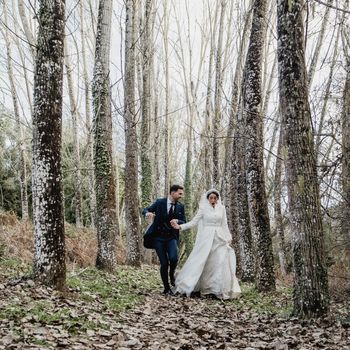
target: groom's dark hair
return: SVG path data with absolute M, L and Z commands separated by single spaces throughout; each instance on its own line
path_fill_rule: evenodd
M 175 185 L 177 184 L 173 185 L 170 187 L 169 193 L 173 192 L 177 192 L 179 189 L 184 190 L 184 187 L 180 185 Z

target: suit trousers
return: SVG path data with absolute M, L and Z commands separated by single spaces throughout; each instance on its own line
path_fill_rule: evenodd
M 160 263 L 160 272 L 165 291 L 170 289 L 169 280 L 169 275 L 173 277 L 178 261 L 178 240 L 172 236 L 168 237 L 165 235 L 155 237 L 154 242 L 154 247 L 158 256 Z

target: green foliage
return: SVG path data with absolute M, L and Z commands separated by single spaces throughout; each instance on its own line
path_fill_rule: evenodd
M 86 270 L 81 274 L 69 277 L 68 280 L 68 285 L 73 288 L 79 290 L 81 298 L 88 301 L 93 299 L 97 296 L 105 303 L 108 308 L 114 311 L 122 311 L 129 308 L 142 301 L 144 292 L 154 289 L 161 289 L 158 272 L 151 269 L 144 271 L 130 267 L 118 266 L 115 273 L 111 274 L 103 271 L 91 268 Z
M 19 275 L 24 275 L 28 276 L 30 275 L 32 271 L 32 267 L 24 263 L 24 262 L 17 258 L 10 258 L 0 257 L 0 276 L 2 277 L 9 278 L 13 278 Z
M 241 285 L 242 291 L 242 296 L 238 299 L 234 299 L 228 302 L 235 305 L 237 309 L 248 310 L 259 313 L 277 314 L 285 317 L 289 316 L 292 310 L 291 298 L 292 292 L 292 288 L 278 288 L 277 291 L 268 293 L 259 293 L 253 284 L 244 283 Z

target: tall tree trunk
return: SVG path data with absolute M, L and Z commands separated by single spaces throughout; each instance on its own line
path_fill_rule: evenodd
M 84 12 L 83 1 L 79 1 L 80 19 L 81 48 L 81 53 L 83 68 L 83 75 L 85 98 L 85 124 L 87 136 L 86 146 L 87 150 L 88 178 L 89 199 L 90 222 L 90 227 L 95 228 L 96 202 L 95 181 L 93 168 L 94 166 L 94 156 L 93 135 L 93 131 L 91 125 L 91 91 L 88 73 L 87 68 L 86 55 L 87 57 L 85 41 L 86 39 L 86 34 L 84 22 Z
M 230 222 L 230 216 L 229 212 L 233 210 L 229 208 L 227 200 L 232 197 L 231 194 L 233 188 L 232 183 L 233 181 L 231 168 L 233 163 L 233 158 L 232 150 L 234 149 L 233 144 L 233 138 L 235 127 L 237 120 L 238 107 L 241 96 L 240 94 L 242 77 L 243 73 L 244 59 L 246 55 L 246 48 L 249 31 L 251 24 L 252 11 L 248 11 L 245 16 L 244 26 L 242 32 L 243 34 L 240 43 L 239 48 L 232 87 L 232 92 L 230 104 L 229 121 L 225 145 L 224 170 L 222 180 L 222 195 L 226 202 L 228 218 Z
M 234 157 L 233 166 L 234 189 L 236 190 L 234 201 L 234 203 L 237 209 L 237 227 L 239 243 L 240 248 L 239 252 L 240 259 L 238 263 L 242 281 L 246 281 L 253 282 L 255 279 L 255 265 L 253 240 L 250 223 L 249 207 L 248 203 L 246 175 L 245 158 L 244 154 L 246 147 L 246 142 L 242 117 L 242 110 L 237 115 L 237 130 L 234 136 L 232 153 Z
M 298 0 L 291 2 L 287 0 L 279 0 L 277 9 L 278 51 L 280 102 L 283 126 L 285 131 L 285 142 L 287 155 L 286 162 L 286 169 L 291 223 L 293 238 L 293 250 L 295 277 L 294 288 L 294 315 L 301 317 L 308 317 L 319 316 L 327 313 L 329 301 L 327 273 L 325 258 L 323 227 L 320 209 L 319 187 L 317 179 L 316 162 L 308 98 L 307 78 L 304 54 L 304 32 L 302 14 L 304 1 Z
M 170 91 L 169 62 L 169 46 L 168 42 L 169 22 L 169 17 L 167 3 L 169 2 L 166 0 L 163 2 L 164 10 L 164 19 L 163 17 L 164 24 L 163 43 L 164 47 L 165 71 L 165 114 L 164 137 L 164 156 L 163 160 L 164 168 L 164 195 L 167 196 L 168 194 L 170 182 L 169 167 L 169 134 L 168 130 L 169 126 L 169 117 Z
M 212 90 L 213 68 L 215 48 L 215 37 L 217 18 L 217 12 L 218 14 L 217 6 L 213 20 L 209 18 L 210 24 L 210 48 L 208 70 L 207 90 L 206 97 L 205 117 L 204 138 L 205 136 L 204 145 L 204 163 L 205 185 L 207 189 L 212 187 L 213 183 L 212 164 L 212 155 L 211 148 L 212 144 L 211 140 L 212 132 Z M 209 8 L 209 15 L 211 15 L 211 11 Z
M 4 3 L 3 9 L 5 26 L 4 30 L 1 30 L 3 34 L 5 40 L 7 56 L 7 70 L 9 79 L 11 95 L 13 104 L 13 110 L 17 128 L 18 132 L 18 153 L 19 151 L 18 160 L 18 169 L 20 189 L 21 199 L 21 215 L 23 220 L 27 219 L 29 215 L 28 201 L 27 184 L 27 167 L 23 133 L 23 129 L 20 116 L 18 99 L 14 80 L 12 61 L 13 59 L 11 51 L 11 41 L 9 35 L 7 16 L 7 10 Z
M 94 161 L 96 201 L 96 223 L 98 246 L 96 265 L 99 269 L 113 270 L 116 263 L 116 238 L 118 234 L 116 218 L 116 200 L 114 166 L 113 163 L 111 97 L 110 96 L 110 71 L 109 67 L 110 57 L 111 20 L 112 16 L 112 0 L 100 0 L 98 14 L 94 73 L 92 90 L 94 117 Z
M 141 40 L 142 40 L 142 65 L 143 69 L 142 73 L 143 83 L 141 106 L 142 113 L 141 134 L 141 191 L 141 206 L 145 207 L 150 204 L 152 197 L 152 171 L 150 157 L 150 133 L 151 99 L 151 63 L 153 52 L 152 43 L 153 45 L 153 36 L 151 31 L 152 27 L 152 16 L 153 0 L 146 0 L 145 6 L 144 23 Z
M 324 36 L 325 32 L 328 22 L 330 7 L 329 5 L 332 5 L 333 0 L 327 0 L 327 4 L 328 5 L 324 6 L 325 10 L 322 21 L 322 23 L 320 31 L 318 35 L 316 44 L 315 48 L 310 65 L 309 69 L 308 78 L 308 88 L 310 88 L 311 87 L 319 57 L 324 40 Z
M 81 171 L 80 148 L 78 130 L 78 112 L 76 100 L 74 95 L 74 91 L 72 74 L 72 70 L 68 56 L 67 43 L 67 39 L 65 45 L 65 60 L 66 72 L 68 87 L 68 92 L 70 103 L 70 107 L 72 119 L 73 148 L 74 172 L 74 185 L 75 207 L 75 222 L 77 227 L 83 227 L 83 214 L 82 205 L 83 201 L 82 194 L 82 178 Z
M 343 98 L 342 132 L 342 178 L 343 200 L 342 230 L 343 235 L 344 239 L 350 239 L 350 60 L 349 51 L 346 55 L 346 78 L 344 87 Z M 346 50 L 350 50 L 348 46 L 345 44 Z
M 126 14 L 125 55 L 125 71 L 124 94 L 124 101 L 125 139 L 126 137 L 125 146 L 125 201 L 126 223 L 127 251 L 127 264 L 137 266 L 141 266 L 140 237 L 140 225 L 139 212 L 138 189 L 138 153 L 135 104 L 135 47 L 136 25 L 135 15 L 137 7 L 137 0 L 126 0 Z
M 261 79 L 262 56 L 266 31 L 265 21 L 266 15 L 266 0 L 256 0 L 253 6 L 253 18 L 249 46 L 245 65 L 243 89 L 243 107 L 245 119 L 245 134 L 247 138 L 246 147 L 246 165 L 249 207 L 252 230 L 253 235 L 256 239 L 257 243 L 256 252 L 256 262 L 257 270 L 256 283 L 259 291 L 270 291 L 275 289 L 275 283 L 270 225 L 266 194 L 265 185 L 263 157 L 263 118 L 261 112 L 262 108 Z
M 38 20 L 40 24 L 38 32 L 34 84 L 33 146 L 33 157 L 32 180 L 34 231 L 35 245 L 34 268 L 34 274 L 37 279 L 58 289 L 64 289 L 66 272 L 65 257 L 64 223 L 61 163 L 62 106 L 62 93 L 64 50 L 65 1 L 47 0 L 41 0 L 38 15 Z
M 221 120 L 221 103 L 223 83 L 222 58 L 222 49 L 223 35 L 225 15 L 226 4 L 226 0 L 221 0 L 221 9 L 219 29 L 218 40 L 217 52 L 216 59 L 216 71 L 215 88 L 214 109 L 213 132 L 213 172 L 212 170 L 214 187 L 219 188 L 220 182 L 220 167 L 219 160 L 220 162 L 219 147 L 219 136 Z
M 334 44 L 334 49 L 332 58 L 329 69 L 329 73 L 327 82 L 324 91 L 324 95 L 321 113 L 320 113 L 318 126 L 316 134 L 316 140 L 315 144 L 316 154 L 317 158 L 316 159 L 318 164 L 319 153 L 321 146 L 321 135 L 324 125 L 327 109 L 328 102 L 330 98 L 331 92 L 331 88 L 333 80 L 334 70 L 336 67 L 338 55 L 338 45 L 342 29 L 342 26 L 339 25 L 337 32 L 336 37 Z M 342 17 L 345 18 L 345 12 Z
M 286 254 L 285 241 L 283 219 L 281 206 L 282 188 L 282 168 L 283 162 L 282 158 L 283 154 L 282 150 L 283 146 L 283 130 L 282 125 L 280 128 L 278 145 L 277 152 L 277 157 L 275 163 L 274 186 L 274 211 L 275 221 L 276 233 L 279 239 L 279 243 L 278 254 L 280 264 L 280 268 L 283 276 L 285 276 L 287 272 L 286 259 Z
M 23 30 L 27 40 L 32 56 L 32 58 L 35 58 L 35 49 L 36 45 L 35 38 L 29 24 L 25 9 L 25 5 L 23 0 L 17 0 L 18 10 L 23 27 Z

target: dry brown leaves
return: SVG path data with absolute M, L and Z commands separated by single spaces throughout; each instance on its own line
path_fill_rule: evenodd
M 54 349 L 58 348 L 69 349 L 160 349 L 164 350 L 177 349 L 243 349 L 247 350 L 264 349 L 286 350 L 291 349 L 349 349 L 350 339 L 349 329 L 334 318 L 328 318 L 316 321 L 303 321 L 283 318 L 272 315 L 255 313 L 244 309 L 239 310 L 232 303 L 203 298 L 166 297 L 155 291 L 145 296 L 144 302 L 134 309 L 120 315 L 111 311 L 97 298 L 86 302 L 76 298 L 72 292 L 64 297 L 48 288 L 36 285 L 32 280 L 14 280 L 0 285 L 0 310 L 6 310 L 8 317 L 0 319 L 0 349 Z M 42 302 L 42 309 L 38 310 L 38 301 Z M 244 297 L 240 300 L 244 304 Z

